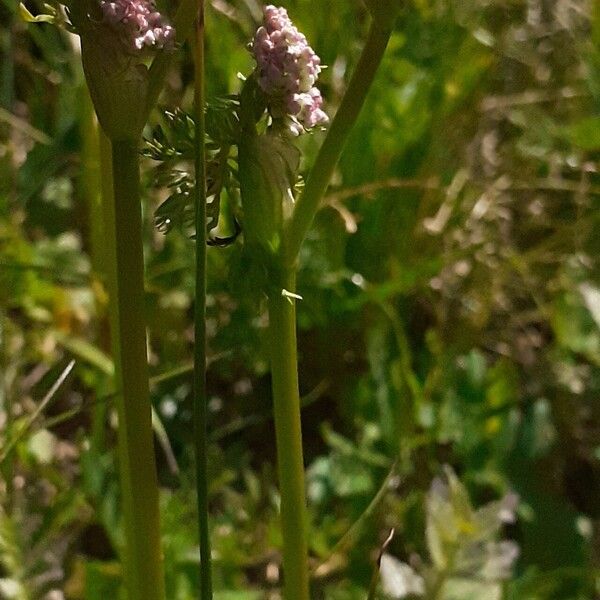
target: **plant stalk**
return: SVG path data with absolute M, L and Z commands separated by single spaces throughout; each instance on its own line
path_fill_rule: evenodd
M 89 241 L 89 250 L 94 276 L 101 276 L 105 261 L 103 256 L 105 243 L 103 231 L 102 200 L 102 179 L 104 175 L 101 171 L 99 134 L 93 104 L 86 85 L 82 85 L 79 90 L 80 95 L 79 102 L 81 112 L 80 119 L 80 133 L 82 141 L 81 158 L 81 182 L 82 194 L 87 204 L 87 210 L 89 225 L 88 237 Z
M 160 545 L 159 492 L 154 453 L 149 392 L 145 323 L 144 318 L 144 272 L 138 148 L 136 141 L 112 141 L 113 197 L 106 212 L 106 236 L 115 243 L 107 245 L 110 266 L 112 338 L 117 395 L 120 475 L 125 534 L 125 579 L 129 600 L 165 600 L 164 583 Z
M 284 594 L 285 600 L 309 600 L 307 525 L 297 359 L 296 321 L 295 306 L 281 291 L 295 292 L 295 278 L 297 258 L 302 243 L 317 211 L 349 134 L 358 117 L 383 56 L 392 31 L 373 21 L 369 34 L 354 74 L 307 180 L 304 190 L 297 203 L 292 218 L 284 228 L 281 261 L 282 273 L 281 286 L 272 291 L 269 298 L 269 327 L 273 396 L 277 445 L 283 543 Z
M 110 341 L 107 310 L 104 289 L 99 283 L 106 281 L 105 267 L 107 263 L 106 258 L 104 227 L 106 205 L 110 207 L 112 194 L 112 172 L 110 143 L 105 143 L 101 137 L 105 137 L 97 121 L 92 101 L 87 88 L 84 84 L 81 88 L 81 136 L 82 140 L 81 161 L 81 183 L 86 202 L 89 227 L 89 252 L 92 266 L 98 323 L 96 334 L 96 343 L 102 351 L 110 352 Z M 105 431 L 107 404 L 103 402 L 97 402 L 92 411 L 91 439 L 90 450 L 98 457 L 105 451 Z M 112 383 L 104 374 L 98 387 L 99 393 L 104 395 Z
M 286 269 L 281 279 L 281 286 L 274 288 L 269 297 L 269 337 L 271 357 L 272 386 L 277 447 L 279 483 L 281 498 L 281 520 L 283 544 L 284 599 L 289 600 L 309 600 L 307 525 L 300 403 L 297 364 L 296 315 L 295 304 L 281 294 L 283 290 L 295 292 L 295 273 L 293 269 Z
M 303 193 L 298 200 L 292 217 L 286 228 L 285 237 L 285 257 L 287 264 L 291 265 L 296 261 L 301 245 L 311 225 L 320 203 L 326 191 L 345 144 L 362 108 L 392 33 L 392 29 L 385 29 L 375 21 L 372 21 L 367 39 L 360 58 L 342 101 L 330 127 L 306 182 Z
M 195 79 L 194 101 L 195 105 L 195 205 L 195 231 L 196 271 L 194 325 L 195 334 L 194 351 L 194 395 L 193 399 L 195 452 L 196 458 L 196 479 L 200 556 L 200 600 L 212 600 L 211 555 L 208 510 L 207 407 L 206 368 L 206 280 L 207 274 L 206 199 L 204 85 L 204 0 L 197 0 L 197 14 L 194 43 Z

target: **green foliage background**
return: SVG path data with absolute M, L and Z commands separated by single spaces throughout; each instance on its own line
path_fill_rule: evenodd
M 600 235 L 600 10 L 593 0 L 415 0 L 404 4 L 386 58 L 303 251 L 298 289 L 300 371 L 314 569 L 314 598 L 365 599 L 378 549 L 392 526 L 397 532 L 387 551 L 407 562 L 416 553 L 426 560 L 425 495 L 445 463 L 453 466 L 477 507 L 514 490 L 520 497 L 517 522 L 503 533 L 521 547 L 512 579 L 501 587 L 503 599 L 594 599 L 599 592 L 600 458 Z M 101 209 L 97 206 L 97 164 L 90 138 L 90 107 L 83 85 L 76 39 L 49 25 L 25 26 L 11 0 L 0 2 L 0 453 L 0 597 L 98 599 L 119 596 L 119 523 L 105 293 L 102 281 Z M 260 287 L 239 243 L 209 250 L 211 504 L 217 599 L 276 598 L 279 559 L 274 442 Z M 165 235 L 155 228 L 152 214 L 168 194 L 154 160 L 144 161 L 147 286 L 147 315 L 163 511 L 163 530 L 169 600 L 193 599 L 196 574 L 190 391 L 193 270 L 193 245 L 185 231 L 176 229 Z M 367 11 L 359 1 L 289 0 L 285 6 L 327 66 L 321 85 L 330 115 L 335 111 L 367 30 Z M 261 13 L 255 0 L 213 0 L 207 22 L 208 99 L 240 91 L 239 74 L 253 69 L 247 46 Z M 161 101 L 166 108 L 191 107 L 191 63 L 187 51 L 180 54 Z M 72 358 L 77 362 L 71 375 L 38 416 L 35 408 Z M 311 164 L 322 133 L 300 139 L 306 166 Z M 30 2 L 31 13 L 42 11 L 42 3 Z

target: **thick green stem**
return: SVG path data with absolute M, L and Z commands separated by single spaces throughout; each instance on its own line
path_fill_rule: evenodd
M 350 132 L 357 119 L 389 41 L 392 30 L 374 21 L 357 67 L 305 185 L 304 191 L 297 203 L 292 218 L 284 230 L 281 266 L 284 274 L 269 298 L 269 328 L 275 421 L 277 442 L 283 541 L 284 593 L 285 600 L 308 600 L 309 592 L 306 503 L 305 499 L 303 458 L 298 380 L 295 306 L 281 291 L 294 292 L 296 262 L 300 247 L 313 220 Z
M 113 191 L 112 210 L 107 210 L 106 232 L 108 240 L 114 240 L 114 244 L 106 244 L 110 259 L 112 337 L 118 394 L 117 399 L 119 423 L 119 454 L 122 500 L 125 531 L 125 577 L 129 600 L 164 600 L 164 585 L 160 545 L 159 492 L 154 454 L 149 393 L 144 306 L 144 273 L 141 208 L 139 188 L 139 157 L 137 143 L 133 141 L 114 141 L 112 145 Z
M 136 140 L 113 141 L 112 150 L 113 178 L 113 194 L 103 193 L 105 200 L 112 195 L 105 209 L 106 240 L 116 240 L 106 248 L 110 282 L 112 334 L 116 387 L 120 392 L 118 401 L 119 423 L 119 450 L 125 531 L 125 577 L 130 600 L 163 600 L 165 595 L 161 560 L 158 485 L 154 455 L 149 397 L 144 317 L 143 254 L 139 189 L 139 161 Z M 153 63 L 150 70 L 145 110 L 148 115 L 157 101 L 173 56 L 171 51 L 162 51 Z M 175 18 L 178 43 L 184 42 L 191 30 L 196 0 L 182 0 Z M 74 3 L 73 12 L 76 8 L 83 23 L 87 18 L 84 3 Z
M 283 290 L 295 292 L 295 272 L 291 269 L 284 272 L 279 286 L 275 287 L 269 298 L 269 336 L 271 359 L 272 383 L 277 449 L 279 482 L 281 498 L 281 518 L 283 541 L 284 600 L 309 600 L 309 590 L 307 535 L 307 524 L 300 405 L 297 364 L 296 316 L 294 303 L 282 294 Z
M 207 218 L 206 207 L 205 139 L 204 88 L 204 0 L 198 0 L 198 9 L 195 39 L 195 94 L 195 173 L 196 177 L 195 192 L 196 214 L 196 275 L 194 320 L 195 324 L 194 365 L 194 430 L 196 461 L 196 479 L 198 514 L 200 557 L 200 600 L 212 600 L 211 554 L 208 515 L 207 434 L 206 347 L 206 274 L 207 270 L 206 225 Z
M 384 29 L 378 22 L 372 21 L 367 40 L 356 68 L 343 99 L 317 157 L 314 166 L 307 179 L 304 190 L 297 203 L 291 220 L 286 229 L 285 240 L 286 261 L 291 265 L 296 259 L 301 245 L 311 225 L 320 203 L 326 191 L 347 139 L 358 117 L 383 56 L 391 35 L 391 29 Z

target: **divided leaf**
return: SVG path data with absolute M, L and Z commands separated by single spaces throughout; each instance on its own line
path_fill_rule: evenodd
M 155 212 L 155 222 L 160 231 L 167 233 L 174 228 L 181 228 L 193 232 L 195 217 L 194 194 L 195 178 L 191 170 L 191 163 L 194 159 L 195 143 L 195 122 L 191 115 L 180 109 L 172 111 L 164 111 L 165 125 L 155 127 L 143 151 L 144 155 L 160 163 L 156 180 L 157 185 L 169 187 L 171 193 Z M 230 147 L 238 138 L 237 96 L 228 96 L 207 104 L 206 111 L 207 127 L 207 161 L 206 165 L 207 185 L 207 233 L 218 227 L 222 193 L 225 188 L 231 196 L 235 196 L 236 192 L 229 159 Z M 216 239 L 214 245 L 225 245 L 224 240 Z

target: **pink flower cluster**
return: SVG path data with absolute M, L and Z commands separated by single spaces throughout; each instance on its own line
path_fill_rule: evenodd
M 304 129 L 308 129 L 327 122 L 328 118 L 322 107 L 323 102 L 321 94 L 315 84 L 321 70 L 320 59 L 308 43 L 306 38 L 293 24 L 284 8 L 278 8 L 272 5 L 264 7 L 264 23 L 256 32 L 252 46 L 253 51 L 258 67 L 258 79 L 260 87 L 269 99 L 271 112 L 274 117 L 293 116 L 292 132 L 297 135 Z
M 141 50 L 145 47 L 159 49 L 168 46 L 174 42 L 175 30 L 156 9 L 153 0 L 100 0 L 100 6 L 105 22 L 118 29 L 122 35 L 126 45 L 133 50 Z

